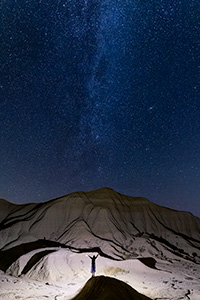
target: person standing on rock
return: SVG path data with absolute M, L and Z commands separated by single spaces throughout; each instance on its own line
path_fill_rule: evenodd
M 93 255 L 92 257 L 88 255 L 88 256 L 91 260 L 91 271 L 92 277 L 95 277 L 96 267 L 96 263 L 95 265 L 96 258 L 97 258 L 99 254 L 95 255 L 97 256 Z

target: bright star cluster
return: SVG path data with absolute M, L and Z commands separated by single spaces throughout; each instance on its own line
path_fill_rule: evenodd
M 101 0 L 54 1 L 10 0 L 1 2 L 0 53 L 1 66 L 0 73 L 0 116 L 1 120 L 0 133 L 0 197 L 16 203 L 41 202 L 75 191 L 86 191 L 107 186 L 127 195 L 146 197 L 159 204 L 177 209 L 190 211 L 199 216 L 200 172 L 200 84 L 200 42 L 199 38 L 200 26 L 200 5 L 198 0 L 126 0 Z

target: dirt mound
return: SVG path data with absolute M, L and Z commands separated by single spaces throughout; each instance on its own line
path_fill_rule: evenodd
M 72 300 L 111 300 L 109 299 L 116 300 L 151 300 L 151 299 L 139 293 L 130 286 L 124 282 L 116 279 L 114 278 L 102 276 L 97 276 L 99 277 L 95 277 L 88 280 L 85 285 L 82 289 Z
M 64 246 L 59 243 L 52 241 L 42 240 L 38 240 L 38 241 L 27 243 L 22 244 L 12 248 L 2 251 L 0 251 L 0 269 L 5 272 L 13 262 L 14 262 L 21 256 L 31 251 L 42 248 L 53 247 L 57 247 Z

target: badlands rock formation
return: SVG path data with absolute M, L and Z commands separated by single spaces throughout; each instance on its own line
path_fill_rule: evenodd
M 189 213 L 172 210 L 164 207 L 159 206 L 143 198 L 135 198 L 122 195 L 108 188 L 85 193 L 83 192 L 74 193 L 45 203 L 36 204 L 14 205 L 2 199 L 0 203 L 1 208 L 0 239 L 0 246 L 1 250 L 8 250 L 20 245 L 30 243 L 39 240 L 43 240 L 45 246 L 52 246 L 46 241 L 56 242 L 60 246 L 66 246 L 78 251 L 93 250 L 97 249 L 106 255 L 115 259 L 123 259 L 137 257 L 151 257 L 165 259 L 164 255 L 168 254 L 169 258 L 172 254 L 191 260 L 199 262 L 200 250 L 200 219 Z
M 100 254 L 97 260 L 97 275 L 111 276 L 127 283 L 135 290 L 139 292 L 137 299 L 142 299 L 143 295 L 152 299 L 172 300 L 182 299 L 199 300 L 200 290 L 199 284 L 200 260 L 200 219 L 187 212 L 175 211 L 155 204 L 143 198 L 136 198 L 125 196 L 107 188 L 85 193 L 81 192 L 72 194 L 40 204 L 16 205 L 0 199 L 0 271 L 0 299 L 6 299 L 10 300 L 16 298 L 23 300 L 30 298 L 34 300 L 45 299 L 49 297 L 53 299 L 64 300 L 72 299 L 88 280 L 90 276 L 90 260 L 86 255 L 98 253 Z M 108 285 L 103 276 L 99 278 L 104 280 L 102 284 Z M 107 293 L 111 293 L 114 297 L 115 292 L 107 289 Z M 100 294 L 96 299 L 103 299 Z M 86 283 L 86 291 L 90 292 Z M 82 297 L 82 293 L 76 296 Z

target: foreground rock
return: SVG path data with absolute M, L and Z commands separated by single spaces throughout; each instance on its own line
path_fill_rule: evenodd
M 100 276 L 89 279 L 85 285 L 82 289 L 72 300 L 106 300 L 110 299 L 115 300 L 151 300 L 151 299 L 139 293 L 130 286 L 124 282 L 116 279 L 114 278 L 102 276 Z

